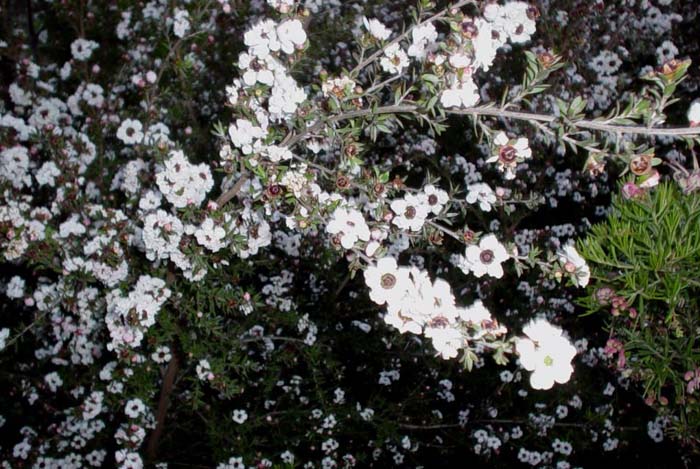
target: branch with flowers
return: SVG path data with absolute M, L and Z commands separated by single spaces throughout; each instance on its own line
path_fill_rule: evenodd
M 588 270 L 571 245 L 546 262 L 510 254 L 493 234 L 472 240 L 442 224 L 452 208 L 451 195 L 432 184 L 413 191 L 400 181 L 389 182 L 389 173 L 372 174 L 362 167 L 363 133 L 375 141 L 380 133 L 390 133 L 404 119 L 420 120 L 437 133 L 443 130 L 446 114 L 513 119 L 545 123 L 555 128 L 564 123 L 554 116 L 509 110 L 510 104 L 478 106 L 475 81 L 477 70 L 488 71 L 500 46 L 507 41 L 524 42 L 534 30 L 536 11 L 521 2 L 489 6 L 482 17 L 467 16 L 460 8 L 474 2 L 460 2 L 431 16 L 421 10 L 412 26 L 396 37 L 376 19 L 366 20 L 357 67 L 337 78 L 325 77 L 317 97 L 303 100 L 286 72 L 300 56 L 308 38 L 293 14 L 278 24 L 266 21 L 255 26 L 244 35 L 248 51 L 241 54 L 242 79 L 227 88 L 230 104 L 241 117 L 227 128 L 218 124 L 216 133 L 222 141 L 223 166 L 229 168 L 231 187 L 218 198 L 214 206 L 226 212 L 225 204 L 237 197 L 248 207 L 260 202 L 281 212 L 287 228 L 304 232 L 324 226 L 332 244 L 350 253 L 352 270 L 363 269 L 371 300 L 387 307 L 385 321 L 402 332 L 426 335 L 443 358 L 455 358 L 461 350 L 468 369 L 475 359 L 474 350 L 494 349 L 496 360 L 503 365 L 509 352 L 532 357 L 548 347 L 544 336 L 534 329 L 548 330 L 552 335 L 552 346 L 560 349 L 561 331 L 536 324 L 531 325 L 536 342 L 502 338 L 507 331 L 479 302 L 467 308 L 459 307 L 448 283 L 441 279 L 431 280 L 426 272 L 398 265 L 395 257 L 387 255 L 388 239 L 404 233 L 417 240 L 436 230 L 468 245 L 455 264 L 467 275 L 503 277 L 502 263 L 513 257 L 518 261 L 518 267 L 539 265 L 559 279 L 569 275 L 577 285 L 586 286 Z M 516 178 L 517 165 L 533 156 L 527 138 L 510 139 L 503 131 L 493 135 L 494 154 L 491 159 L 507 180 Z M 533 387 L 549 388 L 555 382 L 540 378 L 541 370 L 565 370 L 573 356 L 566 352 L 566 367 L 553 367 L 552 355 L 545 352 L 541 360 L 527 362 L 527 369 L 534 370 Z M 532 57 L 526 81 L 538 92 L 544 89 L 540 84 L 557 66 L 557 57 L 543 64 Z M 329 165 L 308 158 L 309 144 L 326 145 L 326 153 L 340 147 L 340 162 Z M 620 132 L 620 125 L 582 119 L 566 121 L 574 128 Z M 472 201 L 488 207 L 489 192 L 471 192 Z M 648 128 L 627 126 L 624 132 L 647 134 Z M 448 28 L 447 36 L 439 42 L 437 22 Z M 371 207 L 358 205 L 353 194 L 361 196 Z M 691 135 L 696 129 L 678 129 L 678 135 Z M 364 91 L 357 80 L 369 80 L 372 84 Z M 258 219 L 251 227 L 257 229 L 267 224 Z M 335 192 L 325 192 L 325 185 L 335 186 Z M 558 382 L 567 381 L 563 374 L 555 375 Z M 528 93 L 523 91 L 517 99 L 522 101 Z M 501 24 L 507 17 L 513 24 Z M 401 46 L 409 41 L 407 52 Z
M 181 5 L 150 2 L 141 9 L 104 6 L 81 1 L 69 62 L 46 65 L 18 59 L 13 65 L 18 76 L 8 89 L 8 110 L 0 116 L 0 252 L 9 265 L 36 273 L 26 281 L 17 273 L 5 288 L 6 295 L 32 310 L 32 319 L 0 330 L 0 348 L 13 349 L 32 339 L 38 344 L 33 356 L 63 370 L 84 370 L 96 384 L 87 390 L 68 373 L 48 372 L 38 378 L 41 392 L 73 388 L 64 397 L 78 403 L 45 427 L 80 446 L 72 428 L 99 428 L 99 414 L 109 407 L 117 446 L 113 462 L 126 468 L 144 465 L 138 450 L 147 438 L 147 462 L 156 462 L 171 430 L 183 425 L 166 414 L 181 410 L 169 402 L 181 398 L 208 427 L 204 411 L 217 413 L 219 403 L 258 389 L 255 375 L 276 349 L 292 369 L 300 356 L 311 364 L 314 392 L 324 404 L 321 371 L 337 343 L 317 340 L 318 327 L 302 307 L 331 290 L 331 307 L 357 280 L 385 324 L 399 333 L 381 345 L 389 350 L 395 342 L 428 349 L 429 359 L 457 360 L 469 371 L 480 368 L 489 355 L 500 366 L 516 360 L 534 390 L 548 389 L 571 380 L 575 356 L 583 349 L 542 306 L 537 316 L 529 310 L 520 327 L 493 292 L 512 278 L 534 277 L 546 287 L 565 282 L 583 289 L 591 279 L 591 269 L 573 244 L 549 240 L 546 249 L 517 242 L 516 227 L 545 204 L 548 187 L 536 191 L 528 165 L 547 158 L 541 147 L 585 154 L 585 171 L 595 175 L 620 162 L 634 176 L 621 189 L 629 200 L 641 200 L 661 178 L 654 146 L 660 137 L 692 148 L 700 135 L 700 103 L 689 106 L 687 127 L 664 125 L 691 62 L 675 60 L 645 75 L 646 85 L 627 96 L 607 115 L 591 118 L 585 98 L 553 99 L 541 107 L 550 82 L 566 64 L 554 52 L 519 52 L 535 33 L 539 12 L 528 3 L 458 1 L 437 12 L 432 1 L 421 0 L 401 33 L 375 18 L 359 17 L 354 45 L 341 47 L 353 60 L 310 65 L 306 54 L 315 47 L 310 11 L 291 0 L 267 0 L 276 11 L 246 23 L 236 60 L 237 71 L 226 87 L 211 91 L 205 76 L 236 47 L 220 47 L 209 56 L 195 53 L 203 47 L 218 47 L 217 31 L 234 10 L 231 2 L 220 0 Z M 291 267 L 314 255 L 315 268 L 342 267 L 343 284 L 330 286 L 314 272 L 307 278 L 311 293 L 293 296 Z M 119 15 L 114 34 L 125 43 L 113 52 L 88 39 L 93 14 L 82 16 L 85 7 Z M 500 57 L 507 54 L 525 66 L 518 85 L 489 86 Z M 467 141 L 482 154 L 434 159 L 434 139 L 443 136 L 446 144 Z M 669 160 L 685 194 L 700 188 L 697 166 L 691 171 Z M 225 101 L 230 120 L 213 125 L 213 139 L 200 130 L 219 117 L 197 102 Z M 237 407 L 219 434 L 236 435 L 249 414 Z M 102 83 L 96 56 L 106 65 L 117 58 L 129 62 Z M 619 270 L 635 270 L 627 261 L 599 255 L 595 262 Z M 260 425 L 268 417 L 286 415 L 274 398 L 266 399 Z M 684 379 L 688 395 L 697 391 L 698 367 L 688 365 Z M 352 307 L 340 308 L 364 334 L 372 329 Z M 13 451 L 24 456 L 35 441 L 27 430 Z M 622 342 L 610 342 L 606 352 L 625 364 Z M 421 144 L 402 148 L 402 134 L 420 133 Z M 477 167 L 500 180 L 494 188 L 472 169 Z M 398 370 L 381 371 L 379 385 L 391 384 Z M 328 416 L 317 433 L 330 435 L 335 421 Z M 58 437 L 36 446 L 66 450 Z M 106 456 L 99 452 L 90 455 L 91 465 L 102 465 Z M 373 413 L 356 403 L 359 416 L 369 422 Z M 277 387 L 299 390 L 296 376 Z M 33 383 L 22 381 L 21 392 L 33 396 Z M 335 444 L 327 439 L 323 451 L 332 452 Z M 54 7 L 70 12 L 71 1 Z M 255 10 L 260 2 L 235 6 Z M 491 101 L 487 87 L 502 97 Z M 342 389 L 333 404 L 343 403 Z M 347 297 L 361 302 L 353 290 Z

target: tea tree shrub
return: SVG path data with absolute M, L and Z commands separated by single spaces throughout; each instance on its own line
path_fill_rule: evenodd
M 636 176 L 623 192 L 634 200 L 697 190 L 697 169 L 689 167 L 700 130 L 693 40 L 683 50 L 677 25 L 692 23 L 694 8 L 687 2 L 627 2 L 619 7 L 566 0 L 542 2 L 460 0 L 455 2 L 238 0 L 146 1 L 37 1 L 2 3 L 0 138 L 0 255 L 3 263 L 0 326 L 0 457 L 4 467 L 450 467 L 458 465 L 580 467 L 601 461 L 676 465 L 693 461 L 693 409 L 664 411 L 645 405 L 641 395 L 690 402 L 696 386 L 694 361 L 675 357 L 635 375 L 609 370 L 614 360 L 634 361 L 622 338 L 611 344 L 601 314 L 580 318 L 576 301 L 601 281 L 600 262 L 575 247 L 595 223 L 613 223 L 610 195 L 625 167 Z M 655 285 L 645 305 L 671 298 L 662 323 L 689 354 L 691 329 L 680 316 L 692 317 L 692 254 Z M 654 53 L 634 40 L 635 35 L 655 45 Z M 679 190 L 668 185 L 670 167 Z

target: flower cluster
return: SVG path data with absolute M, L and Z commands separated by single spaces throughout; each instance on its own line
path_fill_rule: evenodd
M 172 151 L 166 161 L 163 170 L 156 174 L 156 182 L 163 196 L 176 208 L 182 208 L 192 205 L 199 206 L 205 199 L 206 195 L 213 186 L 213 180 L 209 167 L 205 164 L 193 165 L 187 160 L 182 151 Z
M 144 333 L 155 324 L 157 315 L 163 305 L 173 293 L 166 286 L 163 280 L 147 276 L 141 276 L 134 287 L 126 297 L 118 290 L 112 291 L 107 297 L 107 309 L 105 320 L 111 339 L 106 348 L 112 350 L 123 348 L 134 348 L 140 345 L 144 337 Z
M 431 281 L 427 273 L 416 268 L 399 267 L 393 257 L 386 257 L 378 260 L 376 266 L 369 266 L 364 273 L 365 282 L 370 290 L 369 294 L 372 301 L 380 305 L 386 305 L 387 311 L 384 320 L 402 332 L 410 332 L 414 334 L 422 334 L 431 339 L 433 344 L 439 355 L 446 359 L 456 357 L 460 350 L 468 347 L 471 339 L 497 338 L 508 331 L 496 322 L 480 301 L 467 308 L 457 306 L 449 285 L 445 280 L 439 279 Z

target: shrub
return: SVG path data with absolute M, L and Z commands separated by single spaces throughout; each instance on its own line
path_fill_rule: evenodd
M 652 149 L 680 168 L 699 133 L 699 106 L 676 101 L 693 91 L 692 65 L 666 44 L 641 74 L 646 49 L 633 42 L 630 55 L 598 31 L 637 31 L 649 42 L 665 39 L 681 19 L 673 6 L 596 7 L 600 17 L 574 13 L 588 2 L 562 2 L 590 42 L 572 41 L 563 30 L 569 15 L 552 10 L 544 20 L 535 6 L 522 2 L 420 1 L 411 9 L 400 1 L 119 1 L 10 2 L 2 17 L 3 100 L 0 106 L 0 252 L 5 266 L 0 328 L 0 384 L 10 398 L 0 401 L 0 453 L 6 465 L 45 467 L 208 465 L 221 469 L 245 467 L 457 466 L 466 460 L 510 467 L 515 462 L 564 468 L 594 460 L 689 460 L 662 437 L 668 422 L 640 404 L 628 379 L 600 367 L 605 340 L 599 326 L 577 320 L 574 299 L 589 285 L 590 269 L 572 242 L 605 216 L 619 165 L 627 165 L 641 178 L 629 194 L 650 190 L 665 175 Z M 667 452 L 634 441 L 645 429 Z M 611 44 L 600 61 L 585 44 Z M 678 181 L 689 192 L 697 181 L 687 174 Z
M 633 192 L 634 183 L 629 182 L 622 186 L 622 193 L 613 198 L 612 212 L 605 222 L 593 226 L 588 235 L 580 244 L 580 252 L 592 264 L 592 294 L 583 302 L 590 312 L 603 311 L 610 334 L 605 353 L 613 356 L 618 372 L 629 377 L 642 387 L 645 400 L 662 414 L 673 417 L 674 428 L 683 442 L 698 445 L 700 418 L 697 396 L 700 347 L 698 343 L 698 273 L 700 269 L 700 197 L 697 190 L 685 195 L 674 183 L 662 183 L 652 191 Z

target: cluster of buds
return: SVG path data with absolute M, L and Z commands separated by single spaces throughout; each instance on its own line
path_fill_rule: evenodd
M 649 406 L 651 406 L 658 400 L 659 404 L 663 406 L 667 406 L 669 402 L 668 398 L 665 397 L 661 395 L 657 399 L 656 395 L 652 390 L 643 401 Z
M 605 355 L 609 357 L 617 356 L 615 364 L 618 370 L 619 371 L 625 368 L 626 362 L 625 352 L 624 345 L 621 341 L 617 339 L 611 338 L 606 343 L 604 350 Z
M 613 289 L 609 287 L 601 287 L 596 290 L 594 294 L 595 299 L 601 306 L 610 306 L 612 316 L 617 317 L 625 313 L 632 319 L 637 318 L 637 311 L 634 307 L 629 307 L 629 303 L 624 297 L 617 295 Z
M 688 381 L 687 385 L 686 390 L 688 394 L 694 393 L 700 386 L 700 368 L 696 368 L 695 370 L 691 370 L 686 372 L 684 376 L 685 381 Z
M 611 314 L 616 317 L 621 315 L 625 313 L 632 319 L 637 318 L 637 312 L 635 308 L 629 306 L 628 302 L 624 297 L 620 296 L 614 296 L 611 301 Z

